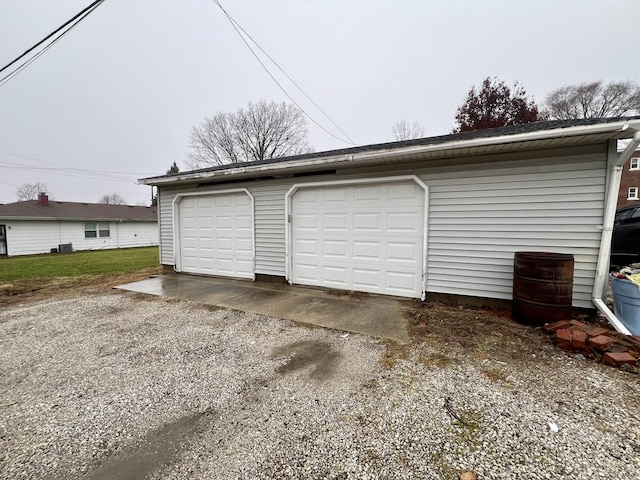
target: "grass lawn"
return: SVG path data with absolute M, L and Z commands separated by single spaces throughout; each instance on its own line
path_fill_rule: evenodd
M 11 257 L 0 260 L 0 283 L 38 278 L 91 276 L 130 273 L 159 266 L 159 252 L 158 247 L 138 247 L 140 248 L 117 249 L 75 252 L 67 254 L 49 254 Z

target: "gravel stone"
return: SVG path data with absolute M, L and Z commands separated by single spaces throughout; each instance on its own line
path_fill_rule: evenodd
M 406 347 L 391 363 L 381 361 L 388 344 L 374 338 L 299 325 L 289 321 L 241 312 L 215 309 L 190 303 L 119 292 L 13 306 L 0 309 L 0 478 L 90 479 L 127 478 L 170 479 L 265 479 L 280 478 L 367 479 L 458 478 L 463 472 L 473 472 L 481 479 L 548 479 L 636 478 L 640 459 L 640 386 L 637 376 L 550 349 L 527 362 L 495 362 L 487 355 L 477 357 L 456 349 L 416 343 Z M 553 433 L 548 424 L 556 424 L 560 431 Z

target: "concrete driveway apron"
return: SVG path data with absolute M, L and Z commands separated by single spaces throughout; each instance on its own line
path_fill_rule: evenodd
M 115 287 L 123 290 L 191 301 L 223 308 L 245 311 L 274 317 L 392 340 L 401 343 L 409 342 L 408 327 L 409 311 L 412 305 L 412 300 L 354 292 L 347 292 L 233 279 L 176 274 L 168 274 L 152 277 L 145 280 Z

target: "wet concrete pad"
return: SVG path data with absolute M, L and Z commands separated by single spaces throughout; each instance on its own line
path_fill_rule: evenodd
M 410 307 L 410 301 L 391 297 L 361 294 L 355 298 L 333 292 L 310 288 L 230 279 L 202 277 L 175 274 L 154 277 L 142 281 L 116 287 L 125 290 L 180 299 L 184 299 L 200 303 L 266 315 L 284 319 L 383 338 L 405 343 L 409 340 L 407 328 L 407 312 Z

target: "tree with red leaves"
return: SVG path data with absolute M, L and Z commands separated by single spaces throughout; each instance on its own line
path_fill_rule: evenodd
M 505 82 L 494 77 L 486 77 L 477 91 L 474 85 L 467 95 L 466 101 L 457 109 L 455 119 L 458 125 L 453 129 L 453 133 L 486 129 L 511 125 L 518 125 L 538 121 L 544 119 L 533 99 L 527 98 L 526 91 L 517 81 L 511 89 Z

